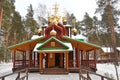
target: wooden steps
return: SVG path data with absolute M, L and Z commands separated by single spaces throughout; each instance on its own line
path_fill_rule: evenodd
M 29 72 L 39 72 L 39 68 L 29 68 Z
M 68 70 L 67 72 L 66 69 L 60 68 L 49 68 L 47 69 L 48 68 L 41 70 L 40 73 L 43 74 L 68 74 Z

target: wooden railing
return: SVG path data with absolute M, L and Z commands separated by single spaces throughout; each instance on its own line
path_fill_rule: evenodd
M 116 80 L 111 78 L 110 78 L 96 73 L 88 70 L 84 69 L 81 68 L 79 72 L 79 80 L 92 80 L 90 76 L 90 74 L 97 75 L 95 76 L 100 77 L 100 80 Z M 83 73 L 88 75 L 86 76 L 84 76 L 82 72 L 85 72 Z M 98 79 L 97 78 L 97 80 L 98 80 Z
M 5 78 L 12 75 L 17 74 L 17 76 L 15 80 L 28 80 L 28 69 L 26 69 L 28 68 L 24 69 L 11 73 L 4 75 L 0 76 L 0 78 L 1 80 L 5 80 Z M 21 76 L 21 72 L 22 73 L 25 72 L 25 75 L 21 77 L 20 74 Z

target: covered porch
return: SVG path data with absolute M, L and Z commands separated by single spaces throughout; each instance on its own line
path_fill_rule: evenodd
M 34 49 L 34 52 L 37 52 L 39 55 L 39 70 L 41 74 L 48 73 L 52 73 L 49 71 L 53 70 L 52 72 L 57 74 L 58 73 L 68 73 L 69 71 L 69 55 L 70 51 L 74 51 L 73 50 L 71 43 L 67 42 L 63 42 L 59 41 L 55 38 L 50 38 L 50 39 L 43 43 L 42 42 L 37 44 Z M 61 71 L 57 71 L 57 69 L 59 70 Z

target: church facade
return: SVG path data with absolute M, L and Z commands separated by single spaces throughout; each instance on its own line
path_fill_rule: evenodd
M 87 42 L 83 39 L 79 38 L 73 38 L 72 35 L 76 36 L 77 34 L 77 30 L 73 27 L 71 25 L 67 25 L 66 22 L 67 22 L 65 17 L 62 17 L 62 22 L 59 22 L 60 16 L 57 15 L 57 7 L 55 7 L 55 12 L 54 16 L 52 16 L 48 17 L 48 25 L 45 25 L 41 27 L 42 28 L 38 30 L 38 35 L 34 35 L 31 40 L 25 41 L 8 47 L 11 50 L 13 58 L 13 70 L 15 70 L 21 68 L 27 68 L 31 71 L 38 71 L 41 73 L 50 73 L 53 71 L 54 73 L 54 71 L 59 73 L 61 71 L 65 73 L 74 72 L 79 72 L 79 69 L 82 67 L 88 67 L 94 70 L 95 71 L 97 70 L 96 65 L 97 61 L 96 57 L 97 51 L 101 48 L 98 46 Z M 22 56 L 19 58 L 17 58 L 17 54 L 19 54 Z

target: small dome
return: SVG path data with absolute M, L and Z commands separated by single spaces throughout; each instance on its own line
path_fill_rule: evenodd
M 38 34 L 42 32 L 42 29 L 40 27 L 37 32 Z
M 73 33 L 77 33 L 77 29 L 75 28 L 73 28 L 72 31 Z
M 51 36 L 56 36 L 57 32 L 53 29 L 50 33 Z

